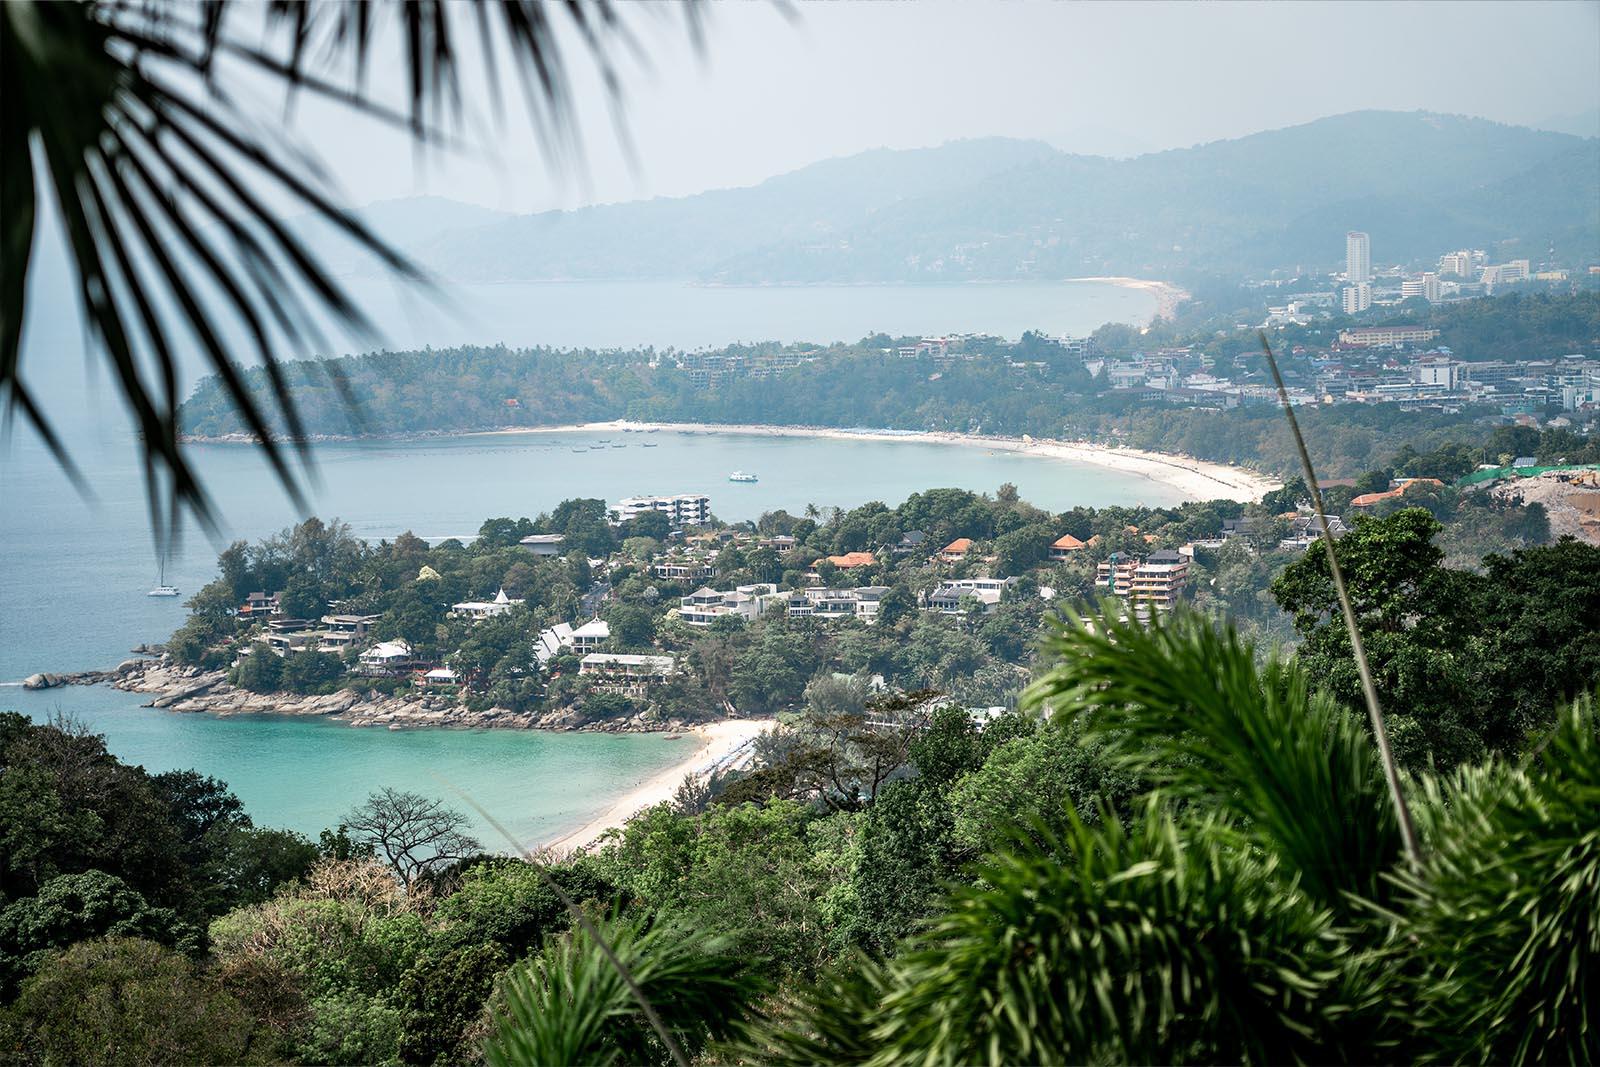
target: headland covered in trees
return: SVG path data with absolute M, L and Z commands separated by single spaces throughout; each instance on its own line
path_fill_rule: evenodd
M 1110 324 L 1079 340 L 1026 333 L 1016 342 L 988 336 L 900 337 L 875 335 L 850 344 L 740 344 L 705 351 L 475 347 L 385 352 L 284 364 L 306 438 L 418 436 L 579 425 L 620 420 L 654 425 L 751 426 L 923 433 L 1111 445 L 1255 470 L 1279 479 L 1294 475 L 1294 452 L 1255 328 L 1240 328 L 1214 294 L 1204 307 L 1144 329 Z M 1555 358 L 1600 344 L 1600 292 L 1514 294 L 1396 312 L 1433 340 L 1372 346 L 1344 341 L 1346 319 L 1272 329 L 1272 340 L 1320 476 L 1354 477 L 1407 445 L 1423 451 L 1514 419 L 1531 403 L 1558 411 L 1563 401 L 1546 387 L 1531 401 L 1526 389 L 1421 391 L 1406 402 L 1384 402 L 1377 385 L 1417 379 L 1423 366 L 1454 365 L 1452 377 L 1561 378 Z M 181 408 L 181 427 L 193 440 L 242 440 L 248 437 L 220 381 L 203 379 Z M 263 401 L 269 397 L 266 375 L 252 370 L 247 384 Z M 281 417 L 267 425 L 274 437 L 288 433 Z M 1074 457 L 1105 462 L 1097 449 Z

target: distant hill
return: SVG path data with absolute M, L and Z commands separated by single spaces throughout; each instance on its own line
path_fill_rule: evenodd
M 1062 153 L 1040 142 L 988 138 L 911 151 L 879 150 L 822 162 L 747 188 L 525 216 L 466 220 L 408 244 L 435 272 L 460 280 L 689 278 L 734 284 L 983 280 L 1122 274 L 1175 278 L 1295 265 L 1332 266 L 1339 261 L 1346 229 L 1372 232 L 1375 262 L 1421 261 L 1463 245 L 1542 258 L 1550 247 L 1582 259 L 1600 248 L 1600 141 L 1457 116 L 1369 111 L 1346 114 L 1237 139 L 1118 160 Z

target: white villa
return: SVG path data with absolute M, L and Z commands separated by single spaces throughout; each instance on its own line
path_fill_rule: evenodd
M 866 586 L 853 588 L 837 589 L 811 588 L 795 594 L 788 602 L 789 617 L 807 617 L 823 620 L 855 618 L 869 624 L 876 621 L 882 599 L 891 589 L 886 586 Z
M 775 604 L 789 599 L 789 593 L 780 593 L 774 584 L 762 583 L 740 586 L 732 591 L 722 592 L 706 587 L 680 599 L 678 615 L 686 624 L 702 627 L 708 626 L 720 618 L 732 615 L 748 620 L 755 619 Z
M 645 693 L 650 686 L 666 681 L 675 671 L 675 657 L 668 655 L 647 655 L 604 653 L 591 653 L 583 657 L 580 666 L 580 675 L 589 678 L 597 689 L 637 696 Z
M 393 676 L 404 672 L 415 664 L 413 653 L 408 643 L 403 640 L 396 640 L 378 643 L 362 652 L 358 658 L 357 673 L 373 676 Z
M 609 642 L 611 636 L 608 623 L 602 620 L 595 619 L 573 630 L 571 643 L 575 651 L 582 653 L 595 651 Z
M 508 598 L 502 587 L 492 601 L 471 601 L 452 604 L 451 614 L 457 617 L 470 619 L 475 622 L 509 613 L 515 606 L 525 603 L 522 599 Z
M 957 615 L 966 613 L 962 603 L 970 597 L 979 602 L 985 613 L 991 612 L 1000 601 L 1005 589 L 1015 582 L 1015 578 L 974 578 L 943 581 L 927 596 L 926 609 L 946 614 Z
M 564 541 L 564 535 L 558 534 L 535 534 L 521 538 L 519 544 L 536 556 L 554 557 L 561 554 Z

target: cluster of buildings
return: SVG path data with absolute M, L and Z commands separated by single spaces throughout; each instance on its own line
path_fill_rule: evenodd
M 1436 270 L 1409 272 L 1397 267 L 1378 272 L 1372 267 L 1370 235 L 1359 230 L 1346 233 L 1346 262 L 1339 302 L 1345 315 L 1359 314 L 1375 306 L 1394 305 L 1415 297 L 1421 297 L 1431 303 L 1491 294 L 1503 286 L 1531 280 L 1562 281 L 1567 279 L 1567 272 L 1561 270 L 1534 272 L 1528 259 L 1516 259 L 1500 264 L 1489 263 L 1487 254 L 1481 250 L 1462 250 L 1447 253 L 1440 257 Z

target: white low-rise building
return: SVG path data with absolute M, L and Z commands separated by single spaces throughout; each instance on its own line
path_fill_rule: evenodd
M 876 621 L 882 600 L 891 589 L 886 586 L 866 586 L 841 589 L 810 588 L 797 593 L 788 600 L 788 613 L 790 617 L 812 618 L 825 621 L 854 618 L 870 624 Z
M 774 584 L 762 583 L 740 586 L 731 591 L 723 592 L 704 587 L 680 599 L 680 604 L 677 610 L 679 618 L 689 625 L 702 627 L 709 626 L 718 619 L 731 616 L 749 620 L 757 618 L 771 607 L 790 598 L 788 593 L 780 593 Z
M 962 605 L 970 599 L 977 601 L 985 613 L 992 611 L 1002 598 L 1006 588 L 1016 582 L 1015 578 L 974 578 L 943 581 L 928 595 L 925 606 L 929 610 L 952 615 L 965 614 L 967 609 Z
M 621 499 L 607 509 L 611 523 L 619 525 L 640 515 L 650 512 L 660 512 L 666 514 L 675 527 L 705 525 L 711 518 L 709 498 L 706 494 L 683 493 L 665 496 L 640 496 Z
M 416 662 L 412 649 L 406 641 L 402 640 L 380 642 L 363 651 L 358 658 L 357 672 L 372 676 L 391 676 L 403 673 L 413 667 Z
M 584 656 L 580 664 L 580 675 L 588 679 L 597 689 L 634 695 L 642 695 L 652 686 L 668 680 L 676 670 L 674 656 L 607 653 L 591 653 Z
M 611 636 L 608 622 L 596 618 L 573 630 L 571 643 L 575 651 L 581 653 L 595 651 L 609 642 Z
M 492 601 L 467 601 L 452 605 L 452 614 L 457 617 L 470 619 L 475 622 L 509 613 L 515 606 L 523 604 L 525 600 L 508 598 L 502 587 Z

